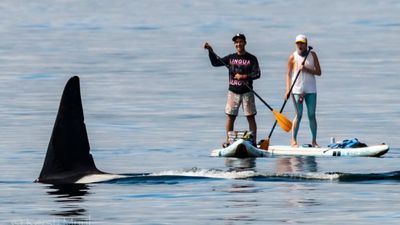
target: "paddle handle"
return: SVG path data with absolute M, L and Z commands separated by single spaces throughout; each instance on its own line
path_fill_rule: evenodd
M 297 74 L 294 81 L 291 86 L 288 93 L 290 94 L 291 93 L 298 78 L 301 71 L 299 70 L 297 73 Z M 304 65 L 306 60 L 309 54 L 313 48 L 312 46 L 309 46 L 306 54 L 304 60 L 303 60 L 301 65 L 305 66 Z M 275 128 L 277 124 L 277 120 L 276 119 L 271 130 L 268 136 L 268 139 L 270 139 Z M 285 108 L 286 104 L 288 100 L 288 98 L 285 98 L 284 102 L 279 112 L 282 113 L 284 108 Z
M 267 102 L 263 100 L 261 96 L 257 93 L 244 81 L 245 86 L 253 93 L 255 94 L 258 99 L 262 102 L 272 111 L 273 111 L 273 109 Z M 212 48 L 207 48 L 223 65 L 229 69 L 229 66 L 214 52 Z

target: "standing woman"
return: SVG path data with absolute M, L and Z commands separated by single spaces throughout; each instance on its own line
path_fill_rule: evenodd
M 315 76 L 321 76 L 321 70 L 317 54 L 313 51 L 311 51 L 305 62 L 304 67 L 302 63 L 307 52 L 308 43 L 306 35 L 300 34 L 296 37 L 296 50 L 288 57 L 288 65 L 286 77 L 286 88 L 285 99 L 288 99 L 292 93 L 292 96 L 295 108 L 295 117 L 293 123 L 291 146 L 294 147 L 298 147 L 297 136 L 302 116 L 303 108 L 303 101 L 305 101 L 307 108 L 307 113 L 309 120 L 312 137 L 312 147 L 319 147 L 316 140 L 317 134 L 316 108 L 317 98 L 317 92 Z M 301 71 L 297 80 L 292 90 L 289 94 L 290 88 L 294 81 L 298 71 Z

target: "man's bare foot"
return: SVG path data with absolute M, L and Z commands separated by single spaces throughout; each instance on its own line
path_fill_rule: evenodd
M 297 143 L 297 141 L 292 140 L 291 144 L 291 148 L 292 147 L 298 148 L 299 147 Z

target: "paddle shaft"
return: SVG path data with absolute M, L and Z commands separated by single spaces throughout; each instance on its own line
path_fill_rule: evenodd
M 262 99 L 260 95 L 258 95 L 245 81 L 243 82 L 248 89 L 258 97 L 260 101 L 262 101 L 272 112 L 273 110 L 273 108 L 266 102 Z M 210 48 L 207 49 L 223 64 L 223 65 L 229 69 L 229 67 L 215 52 Z M 276 119 L 275 121 L 275 127 L 276 125 Z
M 301 71 L 302 70 L 299 70 L 296 76 L 294 81 L 291 86 L 288 93 L 290 94 L 292 91 Z M 313 48 L 310 46 L 309 45 L 308 50 L 302 63 L 302 65 L 304 65 L 307 58 L 309 54 Z M 268 136 L 268 139 L 270 139 L 275 128 L 277 124 L 277 120 L 276 119 L 271 130 Z M 279 112 L 282 113 L 285 107 L 288 100 L 288 98 L 285 98 L 284 102 Z M 287 97 L 286 95 L 285 97 Z

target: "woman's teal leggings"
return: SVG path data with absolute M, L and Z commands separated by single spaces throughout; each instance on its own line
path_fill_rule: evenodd
M 292 95 L 295 108 L 295 117 L 293 123 L 293 127 L 292 138 L 297 141 L 297 136 L 300 124 L 302 118 L 303 108 L 303 101 L 305 101 L 307 108 L 307 113 L 313 140 L 314 141 L 316 140 L 317 132 L 316 110 L 317 97 L 317 93 L 308 93 L 303 95 L 295 94 Z

